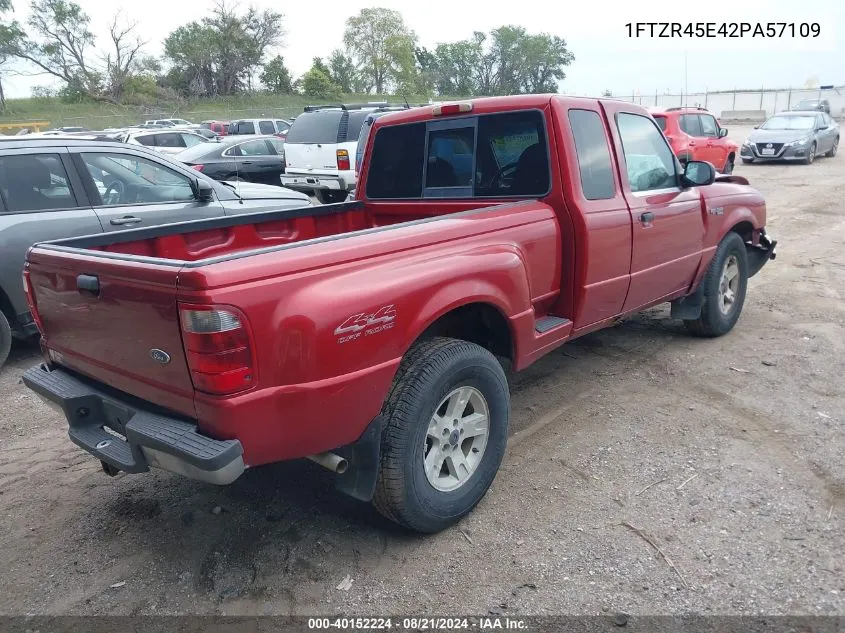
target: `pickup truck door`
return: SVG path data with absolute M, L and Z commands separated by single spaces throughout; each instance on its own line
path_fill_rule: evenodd
M 110 150 L 84 151 L 73 154 L 73 159 L 94 208 L 105 231 L 112 231 L 223 216 L 223 206 L 216 200 L 208 202 L 195 200 L 191 177 L 162 162 L 119 149 Z
M 695 188 L 680 188 L 680 166 L 664 136 L 651 118 L 623 103 L 603 102 L 614 138 L 623 192 L 632 214 L 633 223 L 632 236 L 631 283 L 623 308 L 625 312 L 656 303 L 687 289 L 692 281 L 702 256 L 704 227 L 701 193 Z

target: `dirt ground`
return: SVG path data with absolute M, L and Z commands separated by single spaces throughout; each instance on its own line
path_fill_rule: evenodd
M 845 614 L 845 430 L 845 154 L 811 165 L 739 165 L 736 173 L 747 176 L 769 201 L 769 232 L 780 241 L 777 259 L 751 280 L 744 313 L 733 333 L 716 340 L 693 339 L 662 307 L 561 348 L 512 380 L 511 442 L 500 473 L 479 508 L 457 526 L 429 538 L 404 533 L 364 505 L 333 491 L 330 474 L 306 461 L 251 470 L 231 486 L 220 489 L 167 474 L 104 476 L 98 463 L 68 441 L 65 422 L 27 391 L 18 377 L 38 359 L 34 348 L 17 346 L 0 376 L 0 614 L 488 614 L 597 614 L 621 611 L 633 614 Z M 348 574 L 353 583 L 347 591 L 336 588 Z M 740 141 L 749 130 L 734 128 L 730 135 Z

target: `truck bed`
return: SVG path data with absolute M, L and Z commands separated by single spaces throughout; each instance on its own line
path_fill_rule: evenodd
M 64 251 L 84 250 L 101 252 L 106 258 L 130 255 L 135 260 L 182 266 L 207 264 L 256 251 L 292 246 L 304 241 L 336 238 L 355 232 L 380 229 L 397 224 L 438 219 L 454 212 L 448 208 L 442 213 L 435 212 L 427 205 L 425 213 L 398 213 L 386 211 L 382 208 L 369 209 L 360 201 L 257 213 L 175 223 L 145 228 L 62 239 L 38 244 L 42 248 Z M 473 210 L 481 210 L 485 205 L 475 202 Z

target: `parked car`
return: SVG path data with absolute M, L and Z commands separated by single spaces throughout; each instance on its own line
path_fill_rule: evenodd
M 229 215 L 300 207 L 311 203 L 304 194 L 275 186 L 220 183 L 143 146 L 85 139 L 29 136 L 0 139 L 0 320 L 0 367 L 8 356 L 12 335 L 23 337 L 37 332 L 24 296 L 20 278 L 26 251 L 34 242 L 65 237 L 207 218 L 221 218 Z
M 274 119 L 264 118 L 262 119 L 245 119 L 232 121 L 229 127 L 229 135 L 274 135 L 287 132 L 291 126 L 285 119 Z
M 738 144 L 727 138 L 728 130 L 722 127 L 717 118 L 703 107 L 673 107 L 664 109 L 651 109 L 650 112 L 668 140 L 673 151 L 683 165 L 689 160 L 707 161 L 714 165 L 717 170 L 725 174 L 732 174 L 739 148 Z
M 165 119 L 148 120 L 144 123 L 148 124 L 159 125 L 167 127 L 193 127 L 196 125 L 189 121 L 179 118 L 169 118 Z
M 215 132 L 210 129 L 204 128 L 195 128 L 188 131 L 192 132 L 191 133 L 199 135 L 210 141 L 216 141 L 220 139 L 220 136 Z
M 357 141 L 365 119 L 371 113 L 407 109 L 407 106 L 390 106 L 386 103 L 370 103 L 316 106 L 307 106 L 304 112 L 295 119 L 286 139 L 286 174 L 281 178 L 284 186 L 311 193 L 324 203 L 332 203 L 344 200 L 355 187 L 356 175 L 351 159 L 356 153 Z
M 809 100 L 801 100 L 791 108 L 794 111 L 822 111 L 829 115 L 830 113 L 830 105 L 828 99 L 811 99 Z
M 750 163 L 756 160 L 769 160 L 798 161 L 810 165 L 819 154 L 831 157 L 836 155 L 840 138 L 840 125 L 826 113 L 815 111 L 790 111 L 774 115 L 761 125 L 756 127 L 743 143 L 740 155 L 743 163 Z
M 220 136 L 228 136 L 231 123 L 227 121 L 209 120 L 201 122 L 201 128 L 210 130 Z
M 143 145 L 167 154 L 175 154 L 187 148 L 199 144 L 209 143 L 209 139 L 192 131 L 170 128 L 163 130 L 127 130 L 115 133 L 115 138 L 125 143 Z
M 78 126 L 66 126 L 47 130 L 41 134 L 50 135 L 60 135 L 70 133 L 86 132 L 90 131 L 89 129 L 84 127 Z
M 216 180 L 241 180 L 249 182 L 257 182 L 281 186 L 280 175 L 284 173 L 285 165 L 284 143 L 275 136 L 228 136 L 218 143 L 198 144 L 174 155 L 174 159 L 178 160 Z
M 416 531 L 433 532 L 455 523 L 478 503 L 495 478 L 508 438 L 509 392 L 503 364 L 519 371 L 567 341 L 667 300 L 696 336 L 718 336 L 729 332 L 742 314 L 748 281 L 775 253 L 766 231 L 765 199 L 740 176 L 717 176 L 711 163 L 689 160 L 682 171 L 658 126 L 643 108 L 627 102 L 544 95 L 523 95 L 444 104 L 384 116 L 375 121 L 364 153 L 356 201 L 40 244 L 29 250 L 25 279 L 30 305 L 43 335 L 44 363 L 24 373 L 23 383 L 65 411 L 71 439 L 101 462 L 106 473 L 141 473 L 154 466 L 217 484 L 231 483 L 249 467 L 305 456 L 337 473 L 337 487 L 358 499 L 371 500 L 386 517 Z

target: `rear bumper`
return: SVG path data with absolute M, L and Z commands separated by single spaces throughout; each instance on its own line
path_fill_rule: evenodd
M 134 473 L 147 472 L 150 467 L 156 467 L 183 475 L 190 478 L 221 485 L 232 483 L 245 469 L 242 444 L 236 440 L 216 440 L 199 434 L 195 425 L 182 419 L 165 416 L 143 408 L 90 385 L 68 371 L 61 369 L 48 370 L 45 365 L 30 368 L 23 376 L 24 383 L 39 395 L 60 408 L 68 420 L 70 440 L 113 469 Z
M 312 174 L 300 174 L 288 172 L 281 176 L 281 185 L 288 188 L 300 191 L 328 190 L 333 191 L 349 191 L 356 185 L 343 176 Z

